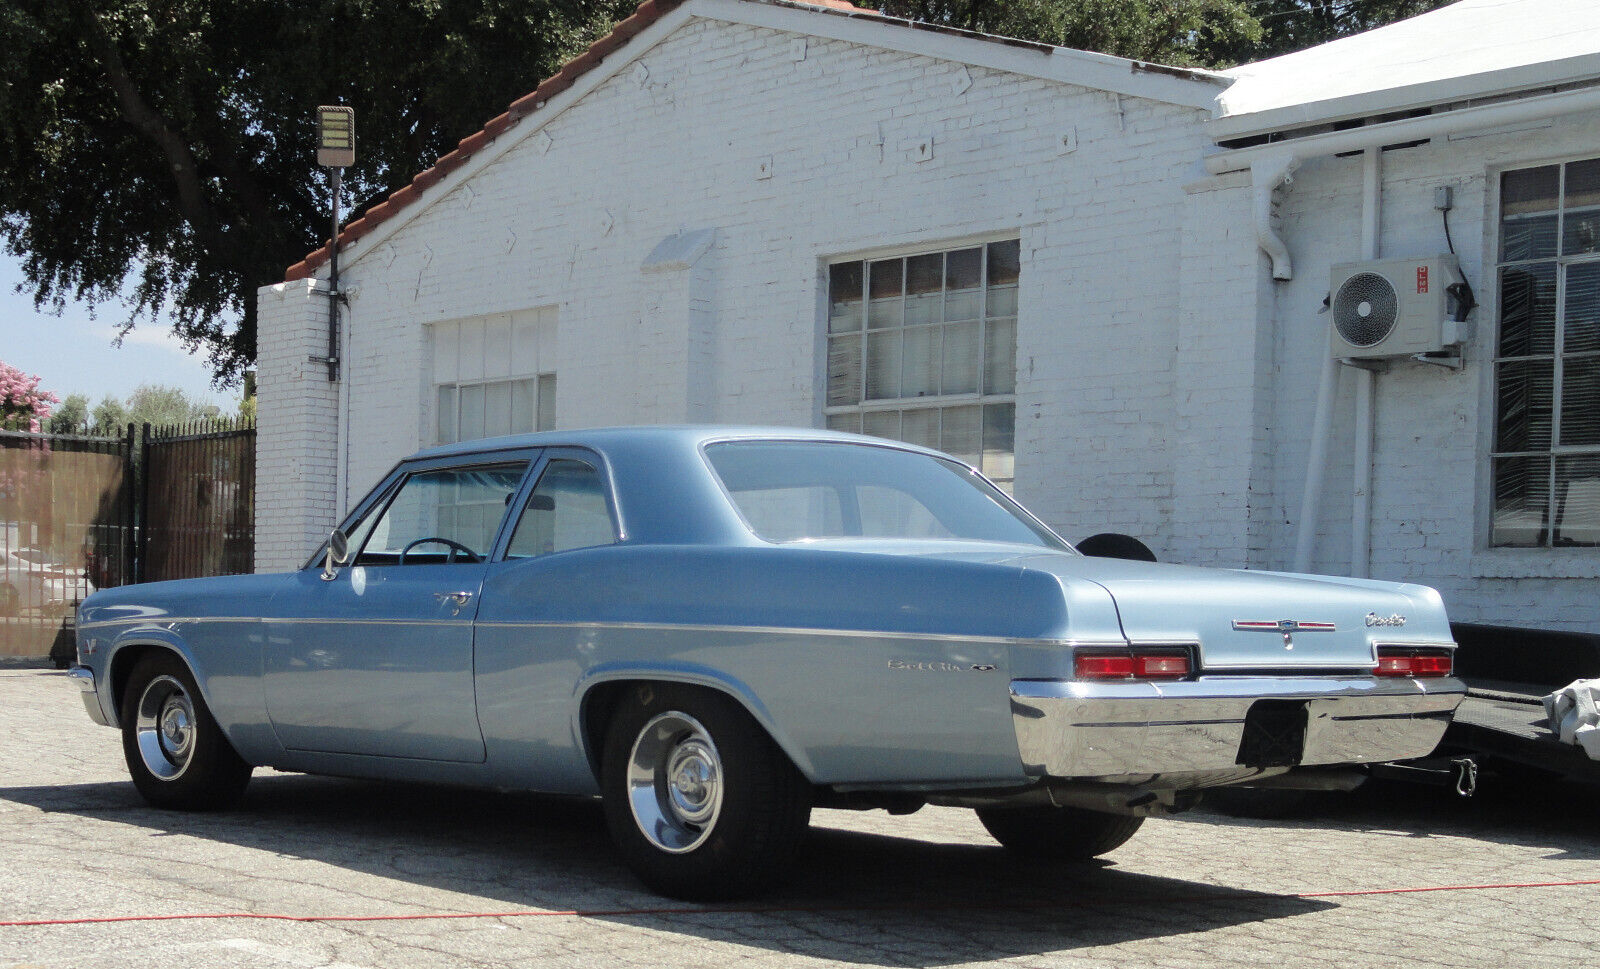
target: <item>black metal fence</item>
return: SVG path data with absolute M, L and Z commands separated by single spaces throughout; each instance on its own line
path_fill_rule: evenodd
M 71 622 L 76 604 L 95 589 L 142 581 L 249 572 L 253 558 L 255 429 L 252 424 L 213 421 L 158 428 L 129 426 L 121 435 L 45 434 L 0 431 L 0 658 L 62 656 L 71 649 Z
M 141 450 L 147 467 L 141 478 L 140 550 L 136 582 L 251 572 L 254 528 L 255 427 L 241 427 L 205 422 L 145 431 Z

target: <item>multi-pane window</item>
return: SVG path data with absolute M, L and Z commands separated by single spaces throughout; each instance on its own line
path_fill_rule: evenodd
M 437 419 L 436 439 L 438 443 L 451 443 L 501 435 L 552 429 L 554 425 L 556 376 L 552 374 L 540 374 L 535 377 L 507 380 L 443 384 L 437 387 L 436 415 Z
M 554 306 L 432 324 L 429 326 L 434 442 L 440 444 L 555 428 L 557 311 Z
M 825 414 L 828 426 L 937 448 L 971 463 L 1008 489 L 1013 476 L 1017 292 L 1020 266 L 1019 240 L 1009 240 L 944 251 L 837 263 L 829 267 L 829 307 Z
M 1600 545 L 1600 158 L 1503 173 L 1500 186 L 1499 325 L 1495 357 L 1496 421 L 1492 459 L 1493 491 L 1492 544 L 1496 546 L 1564 547 Z

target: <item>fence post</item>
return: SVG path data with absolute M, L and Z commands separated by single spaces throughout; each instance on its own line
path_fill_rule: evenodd
M 137 510 L 137 465 L 135 461 L 135 425 L 130 422 L 125 429 L 123 453 L 124 472 L 123 497 L 125 515 L 123 533 L 121 567 L 118 571 L 124 582 L 137 582 L 136 565 L 138 525 L 136 516 Z
M 147 422 L 142 425 L 138 480 L 140 503 L 137 525 L 138 531 L 138 553 L 135 564 L 135 582 L 141 582 L 145 580 L 149 548 L 149 485 L 151 425 Z

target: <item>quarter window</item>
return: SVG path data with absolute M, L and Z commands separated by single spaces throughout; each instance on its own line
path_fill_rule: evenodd
M 523 558 L 580 548 L 608 545 L 617 541 L 617 533 L 607 503 L 604 483 L 598 471 L 588 463 L 576 459 L 556 458 L 548 463 L 526 504 L 507 550 L 507 558 Z
M 1498 267 L 1499 321 L 1495 358 L 1496 416 L 1492 462 L 1493 492 L 1492 545 L 1522 547 L 1600 546 L 1600 159 L 1505 172 L 1501 177 Z
M 1013 478 L 1017 296 L 1021 264 L 1018 239 L 943 251 L 836 263 L 830 266 L 825 415 L 827 426 L 941 449 L 975 466 L 1008 489 Z

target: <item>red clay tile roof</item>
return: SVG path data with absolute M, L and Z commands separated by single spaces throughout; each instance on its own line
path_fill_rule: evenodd
M 341 250 L 348 247 L 421 197 L 423 193 L 466 162 L 472 155 L 516 125 L 552 98 L 570 88 L 581 77 L 625 45 L 634 37 L 682 4 L 686 0 L 645 0 L 634 13 L 528 94 L 512 103 L 506 112 L 488 121 L 483 129 L 460 141 L 457 148 L 414 177 L 410 184 L 393 193 L 383 202 L 366 210 L 362 216 L 344 227 L 338 238 Z M 326 245 L 287 269 L 285 282 L 308 278 L 330 259 L 330 246 Z M 844 0 L 795 0 L 804 5 L 822 7 L 849 13 L 879 16 L 876 11 L 858 7 Z

